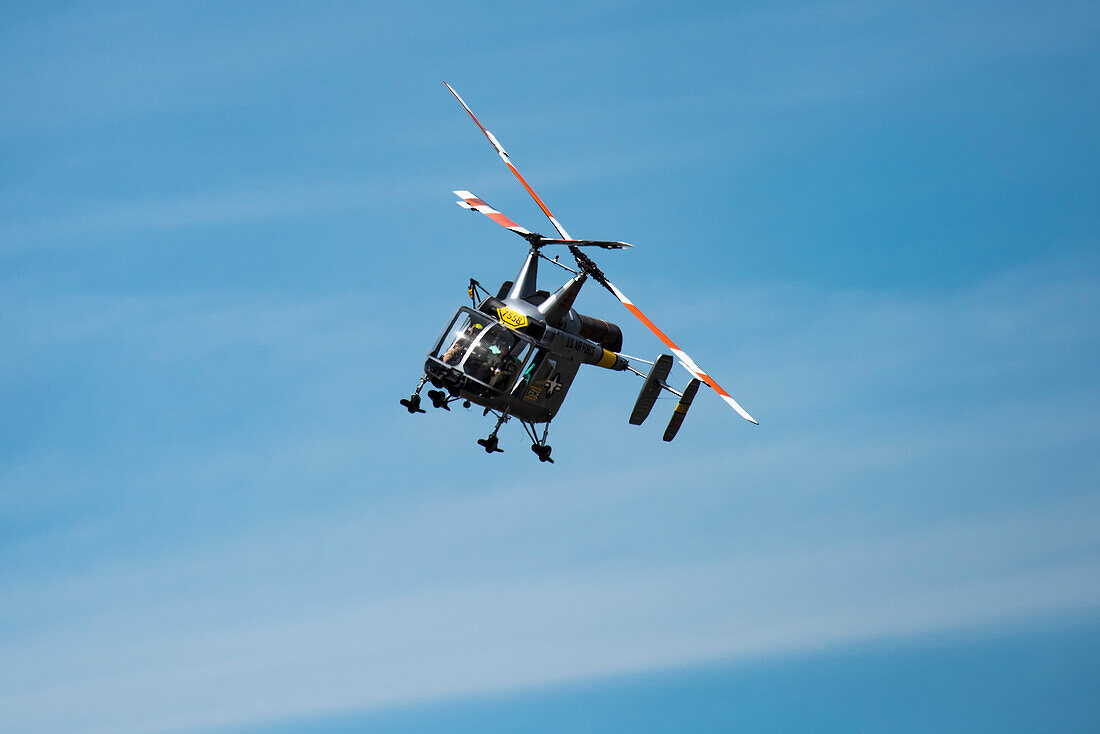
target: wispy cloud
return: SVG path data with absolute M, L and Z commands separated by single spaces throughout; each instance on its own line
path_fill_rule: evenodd
M 274 720 L 285 717 L 543 685 L 561 681 L 729 658 L 804 651 L 853 641 L 939 632 L 980 624 L 1021 622 L 1039 616 L 1095 611 L 1100 605 L 1100 554 L 1092 521 L 1100 507 L 1090 501 L 1050 506 L 1036 512 L 990 517 L 984 523 L 932 526 L 919 532 L 846 545 L 812 546 L 777 554 L 751 554 L 709 562 L 621 570 L 613 575 L 575 571 L 531 580 L 431 588 L 376 600 L 355 601 L 290 615 L 269 612 L 261 618 L 225 620 L 199 629 L 172 629 L 154 621 L 164 613 L 136 597 L 124 616 L 143 620 L 138 632 L 91 621 L 92 629 L 51 637 L 49 650 L 64 651 L 63 659 L 45 650 L 40 640 L 5 645 L 5 697 L 0 702 L 7 721 L 40 731 L 169 731 Z M 190 557 L 191 575 L 208 563 L 234 562 L 214 548 L 207 558 Z M 218 602 L 192 599 L 193 612 L 211 617 Z

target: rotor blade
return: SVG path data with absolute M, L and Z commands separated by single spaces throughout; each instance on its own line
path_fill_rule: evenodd
M 617 288 L 606 277 L 593 262 L 577 250 L 573 253 L 582 269 L 589 274 L 609 291 L 637 318 L 659 338 L 673 353 L 682 366 L 694 377 L 705 383 L 717 392 L 721 398 L 745 419 L 753 423 L 759 425 L 731 396 L 706 373 L 679 347 Z
M 610 250 L 628 248 L 633 246 L 629 243 L 613 241 L 576 240 L 543 238 L 540 244 L 555 244 L 575 246 L 595 246 Z
M 444 85 L 462 106 L 489 141 L 505 164 L 517 178 L 551 222 L 562 238 L 568 240 L 572 239 L 536 193 L 511 162 L 506 151 L 492 133 L 483 126 L 466 103 L 445 80 Z
M 612 241 L 574 240 L 566 239 L 546 238 L 536 233 L 531 232 L 517 224 L 501 212 L 496 210 L 481 199 L 468 191 L 454 191 L 453 193 L 461 198 L 456 203 L 463 208 L 480 212 L 484 214 L 500 225 L 526 238 L 537 247 L 545 245 L 594 246 L 606 249 L 620 249 L 633 246 L 628 243 Z
M 467 209 L 477 211 L 487 216 L 495 222 L 521 236 L 527 237 L 534 234 L 517 224 L 505 215 L 487 204 L 469 191 L 454 191 L 453 193 L 461 199 L 455 203 Z

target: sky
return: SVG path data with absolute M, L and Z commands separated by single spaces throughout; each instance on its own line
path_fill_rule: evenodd
M 0 35 L 0 727 L 13 732 L 226 734 L 389 731 L 1095 731 L 1100 729 L 1100 253 L 1100 10 L 1091 2 L 828 2 L 530 4 L 207 2 L 4 3 Z M 556 464 L 540 464 L 516 424 L 501 429 L 501 454 L 487 455 L 474 443 L 493 427 L 477 410 L 410 416 L 397 402 L 416 386 L 424 356 L 475 278 L 492 291 L 521 266 L 523 242 L 454 205 L 453 189 L 469 189 L 531 230 L 551 228 L 444 87 L 454 85 L 573 236 L 634 243 L 596 258 L 609 277 L 761 422 L 751 426 L 710 393 L 700 394 L 674 443 L 659 440 L 673 403 L 662 400 L 642 428 L 626 424 L 640 381 L 629 374 L 584 369 L 549 432 Z M 653 360 L 662 346 L 606 293 L 588 287 L 577 308 L 623 326 L 625 352 Z M 564 280 L 544 265 L 544 288 Z

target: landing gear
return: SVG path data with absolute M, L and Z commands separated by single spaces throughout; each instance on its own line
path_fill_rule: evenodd
M 421 399 L 420 398 L 420 392 L 422 388 L 427 381 L 427 375 L 421 377 L 419 383 L 410 398 L 399 400 L 400 404 L 406 408 L 410 414 L 421 413 L 427 412 L 420 408 Z M 430 390 L 429 395 L 432 395 Z
M 555 463 L 551 456 L 552 448 L 546 443 L 549 427 L 549 421 L 545 424 L 540 438 L 535 424 L 520 419 L 521 424 L 532 442 L 531 449 L 543 463 Z M 484 410 L 484 415 L 494 414 L 497 418 L 496 424 L 489 435 L 476 441 L 488 454 L 504 452 L 499 446 L 498 433 L 502 425 L 512 418 L 506 409 L 498 413 L 495 409 L 487 406 Z M 470 400 L 450 395 L 441 390 L 429 390 L 427 394 L 434 407 L 448 410 L 451 402 L 462 400 L 463 407 L 468 408 L 472 405 Z M 420 391 L 426 380 L 422 379 L 411 399 L 402 399 L 401 404 L 407 407 L 410 412 L 426 412 L 420 408 Z
M 501 425 L 509 419 L 506 409 L 500 416 L 492 432 L 487 438 L 477 440 L 478 445 L 482 446 L 487 453 L 504 452 L 498 446 L 498 439 L 497 434 Z
M 549 422 L 547 422 L 544 429 L 540 440 L 533 424 L 523 423 L 524 428 L 528 435 L 532 440 L 531 450 L 539 457 L 540 462 L 544 462 L 555 463 L 550 456 L 552 448 L 546 442 L 549 426 Z

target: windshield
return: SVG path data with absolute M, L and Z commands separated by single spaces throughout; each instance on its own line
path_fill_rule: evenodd
M 447 365 L 460 369 L 471 377 L 500 391 L 507 391 L 528 360 L 533 349 L 532 343 L 520 337 L 513 331 L 484 315 L 468 311 L 462 311 L 456 317 L 431 355 Z
M 490 321 L 485 317 L 465 312 L 460 312 L 455 319 L 447 332 L 438 344 L 436 350 L 431 354 L 447 365 L 456 366 L 460 363 L 469 347 Z

